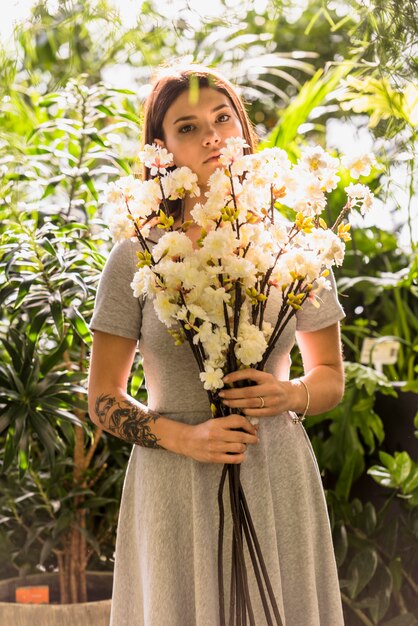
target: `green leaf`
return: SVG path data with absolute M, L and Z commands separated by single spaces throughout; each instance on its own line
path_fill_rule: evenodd
M 87 173 L 82 174 L 82 178 L 87 187 L 95 200 L 96 200 L 97 202 L 99 197 L 92 179 Z
M 348 550 L 348 541 L 347 532 L 344 523 L 338 523 L 335 527 L 333 531 L 333 537 L 334 549 L 337 565 L 339 567 L 343 564 L 346 558 Z
M 379 484 L 385 487 L 392 488 L 396 487 L 395 483 L 392 479 L 390 472 L 385 468 L 381 466 L 375 465 L 366 470 L 368 474 Z
M 392 471 L 392 475 L 393 475 L 397 483 L 401 486 L 403 482 L 407 479 L 412 469 L 412 461 L 409 455 L 406 451 L 401 452 L 395 452 L 395 465 Z
M 379 457 L 382 463 L 391 471 L 394 469 L 395 465 L 395 461 L 394 457 L 387 453 L 383 451 L 379 451 Z
M 78 309 L 72 308 L 69 313 L 69 317 L 74 329 L 79 336 L 87 345 L 91 344 L 92 339 L 90 330 L 84 318 Z
M 64 317 L 63 313 L 62 304 L 59 298 L 59 294 L 56 294 L 52 301 L 50 303 L 50 307 L 53 320 L 59 336 L 63 336 L 62 335 L 64 324 Z
M 126 160 L 113 156 L 112 159 L 114 161 L 125 171 L 128 175 L 132 173 L 132 171 L 129 165 Z
M 140 126 L 142 123 L 142 121 L 140 117 L 132 113 L 119 113 L 119 116 L 130 121 L 131 121 Z
M 109 107 L 106 106 L 102 104 L 95 106 L 96 110 L 97 110 L 101 112 L 110 117 L 114 117 L 115 115 L 115 111 Z
M 402 569 L 402 559 L 398 556 L 390 562 L 389 567 L 392 576 L 394 588 L 398 591 L 400 591 L 402 584 L 403 580 Z
M 105 148 L 109 147 L 109 143 L 104 141 L 98 134 L 93 132 L 89 134 L 90 139 L 100 146 Z M 96 157 L 98 156 L 96 155 L 95 155 Z
M 12 421 L 14 414 L 14 407 L 12 406 L 3 411 L 0 417 L 0 433 L 1 433 L 9 427 Z
M 9 431 L 7 434 L 4 448 L 3 463 L 3 472 L 6 472 L 8 470 L 15 458 L 15 445 L 13 436 L 12 432 Z
M 390 570 L 385 566 L 380 566 L 377 571 L 373 583 L 374 587 L 377 591 L 377 593 L 374 597 L 375 602 L 370 606 L 369 610 L 372 618 L 377 625 L 386 613 L 389 607 L 393 586 L 393 579 Z
M 366 535 L 371 535 L 376 528 L 377 519 L 376 510 L 371 502 L 366 502 L 363 507 L 363 511 L 358 515 L 358 524 L 360 528 L 364 531 Z
M 404 494 L 408 494 L 412 493 L 415 489 L 418 489 L 418 464 L 415 464 L 410 473 L 403 483 L 402 486 L 402 491 Z
M 418 626 L 418 621 L 416 617 L 411 613 L 405 613 L 389 620 L 384 622 L 381 626 Z
M 31 424 L 38 436 L 42 446 L 43 446 L 47 454 L 50 465 L 53 464 L 55 457 L 55 453 L 58 447 L 58 442 L 56 432 L 51 426 L 47 419 L 34 412 L 31 412 L 30 419 Z
M 138 368 L 133 374 L 132 376 L 130 390 L 130 394 L 134 397 L 136 396 L 143 383 L 144 379 L 144 374 L 142 364 Z
M 113 93 L 117 93 L 129 95 L 133 95 L 137 96 L 137 93 L 134 91 L 127 89 L 115 88 L 111 88 L 110 87 L 109 92 Z
M 356 553 L 350 564 L 348 570 L 348 576 L 350 583 L 348 589 L 351 598 L 355 599 L 370 581 L 375 574 L 378 562 L 378 559 L 376 551 L 368 548 Z
M 364 464 L 363 455 L 357 451 L 352 451 L 351 454 L 346 456 L 336 484 L 335 490 L 338 496 L 342 497 L 343 499 L 348 500 L 351 487 L 355 478 L 356 478 L 360 475 L 364 468 Z
M 65 351 L 68 347 L 68 332 L 63 338 L 61 342 L 55 350 L 47 353 L 41 362 L 40 370 L 43 375 L 47 374 L 51 369 L 55 367 L 58 363 L 62 362 L 62 358 Z
M 28 332 L 27 336 L 30 341 L 34 346 L 38 340 L 39 334 L 44 324 L 48 318 L 49 314 L 49 306 L 47 310 L 46 306 L 36 314 L 31 323 Z
M 44 199 L 53 193 L 61 181 L 65 179 L 64 175 L 56 177 L 53 181 L 48 182 L 48 183 L 41 198 L 42 199 Z

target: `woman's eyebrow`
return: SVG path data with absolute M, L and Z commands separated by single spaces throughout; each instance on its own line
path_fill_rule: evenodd
M 182 116 L 176 119 L 173 123 L 173 125 L 183 121 L 189 121 L 197 118 L 197 116 L 195 115 L 190 115 L 186 116 Z M 223 104 L 218 105 L 211 110 L 211 113 L 217 112 L 219 110 L 223 108 L 231 108 L 229 107 L 231 106 L 226 103 L 221 103 Z

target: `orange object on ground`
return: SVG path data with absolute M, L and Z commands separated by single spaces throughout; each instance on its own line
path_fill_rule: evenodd
M 49 586 L 29 586 L 27 587 L 20 587 L 16 588 L 16 602 L 26 604 L 49 604 Z

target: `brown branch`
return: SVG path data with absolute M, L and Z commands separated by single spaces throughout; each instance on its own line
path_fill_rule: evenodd
M 89 468 L 90 464 L 98 445 L 103 434 L 103 429 L 96 426 L 93 433 L 93 442 L 84 458 L 84 466 L 83 470 L 85 471 Z
M 347 596 L 341 592 L 341 596 L 342 600 L 358 618 L 365 626 L 374 626 L 374 624 L 359 608 L 355 607 L 354 602 Z

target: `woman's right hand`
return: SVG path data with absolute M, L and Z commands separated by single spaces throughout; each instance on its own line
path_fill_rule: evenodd
M 239 464 L 244 461 L 248 445 L 258 444 L 257 429 L 243 416 L 236 414 L 232 414 L 226 417 L 213 418 L 196 425 L 190 425 L 184 424 L 185 428 L 182 434 L 179 452 L 185 456 L 204 463 Z

